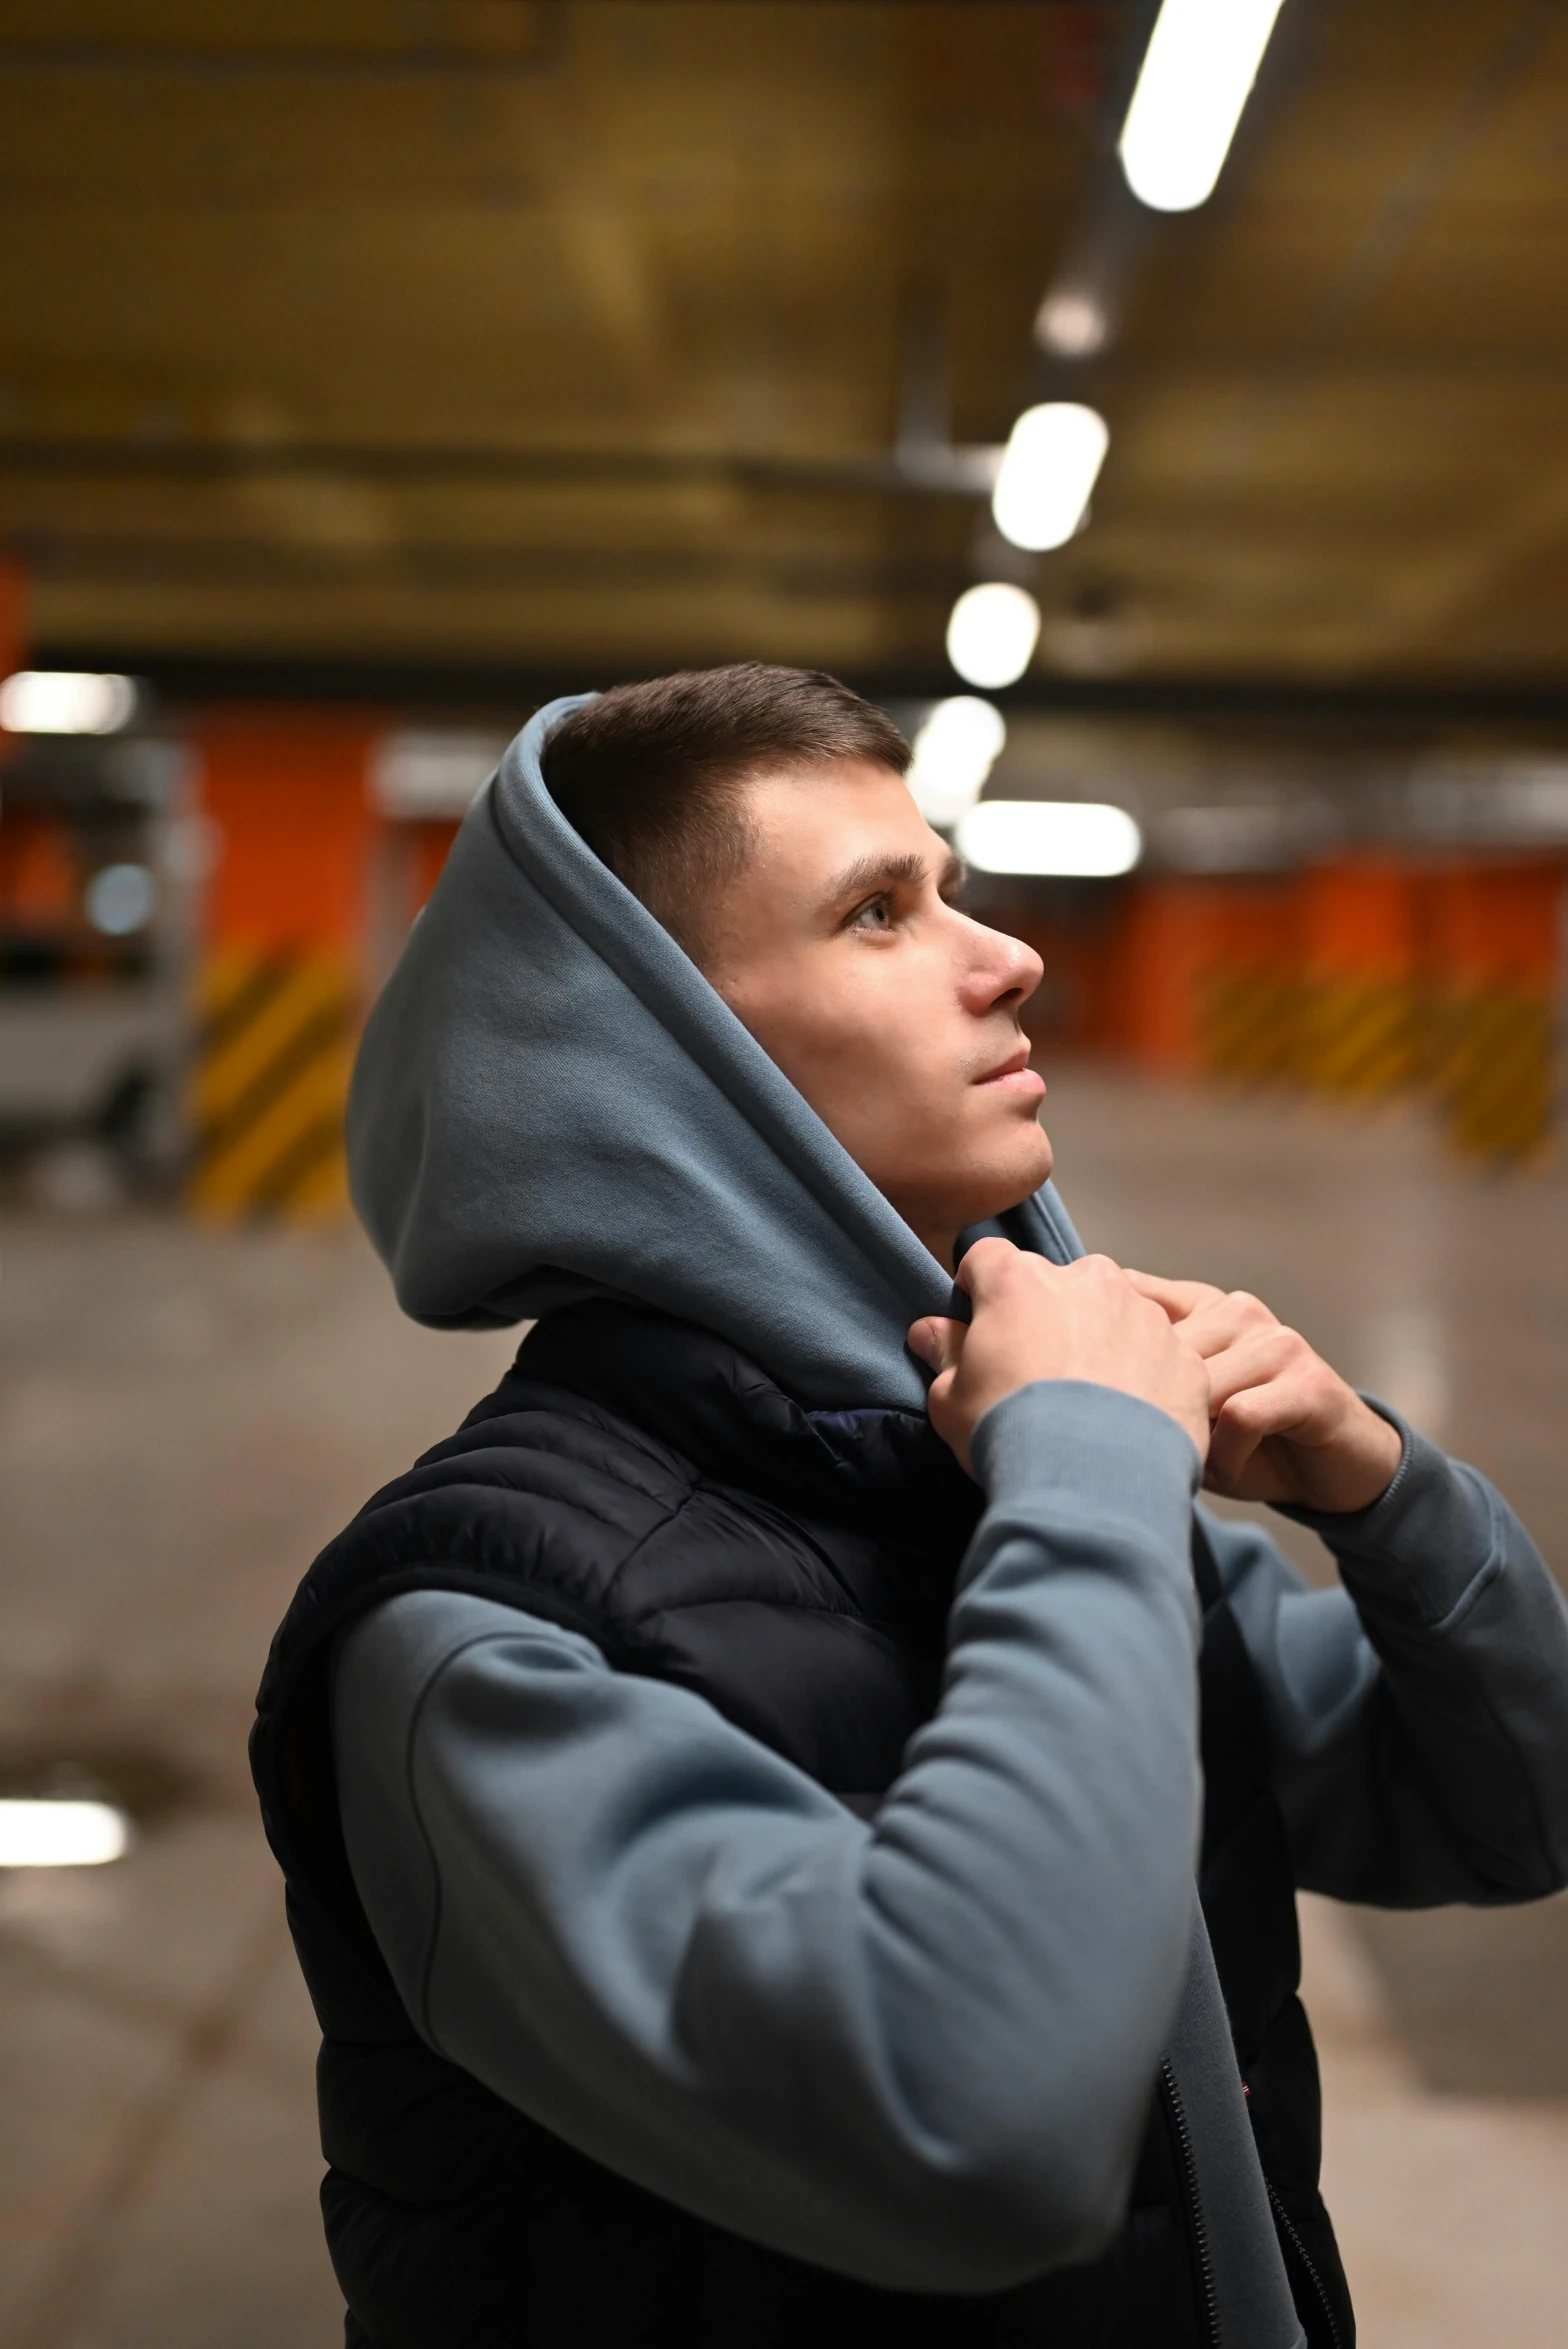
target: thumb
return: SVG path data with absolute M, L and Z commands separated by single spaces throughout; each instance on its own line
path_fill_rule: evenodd
M 916 1321 L 907 1332 L 908 1347 L 929 1369 L 938 1374 L 955 1366 L 961 1354 L 967 1330 L 967 1324 L 943 1317 L 930 1316 Z

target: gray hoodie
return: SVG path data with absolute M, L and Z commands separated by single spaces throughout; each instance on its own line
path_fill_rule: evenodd
M 942 1703 L 869 1826 L 688 1692 L 615 1674 L 591 1643 L 495 1602 L 435 1590 L 393 1598 L 346 1638 L 337 1668 L 335 1733 L 347 1849 L 368 1915 L 416 2025 L 434 2046 L 581 2149 L 720 2225 L 891 2289 L 986 2291 L 1097 2251 L 1119 2224 L 1148 2087 L 1164 2050 L 1188 2113 L 1226 2349 L 1292 2349 L 1299 2340 L 1191 1876 L 1200 1808 L 1188 1526 L 1198 1461 L 1175 1423 L 1133 1398 L 1073 1381 L 1026 1387 L 981 1422 L 974 1457 L 988 1505 L 960 1575 Z M 410 1312 L 436 1324 L 502 1324 L 595 1291 L 640 1299 L 719 1330 L 810 1407 L 920 1403 L 925 1380 L 902 1343 L 909 1319 L 949 1304 L 947 1277 L 668 937 L 567 826 L 542 786 L 538 750 L 566 702 L 536 717 L 475 806 L 366 1033 L 349 1116 L 355 1200 Z M 1254 1529 L 1210 1523 L 1219 1570 L 1267 1693 L 1300 1882 L 1347 1898 L 1401 1902 L 1532 1897 L 1568 1878 L 1568 1617 L 1529 1539 L 1488 1484 L 1407 1430 L 1400 1471 L 1372 1510 L 1312 1521 L 1341 1561 L 1342 1589 L 1312 1593 Z M 1009 1219 L 1012 1236 L 1062 1260 L 1078 1243 L 1050 1187 Z

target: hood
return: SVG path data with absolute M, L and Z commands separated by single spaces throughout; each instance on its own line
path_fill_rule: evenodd
M 596 1293 L 639 1301 L 713 1329 L 747 1354 L 809 1408 L 922 1405 L 926 1377 L 903 1343 L 913 1317 L 951 1310 L 952 1282 L 672 939 L 567 823 L 545 788 L 539 758 L 550 732 L 585 696 L 543 708 L 512 744 L 463 821 L 445 868 L 366 1027 L 350 1092 L 347 1144 L 354 1204 L 408 1314 L 433 1327 L 499 1327 Z M 1058 1259 L 1079 1251 L 1050 1186 L 996 1227 Z

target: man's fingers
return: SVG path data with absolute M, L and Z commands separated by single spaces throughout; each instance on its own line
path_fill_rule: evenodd
M 1182 1322 L 1205 1305 L 1223 1297 L 1224 1293 L 1209 1284 L 1191 1281 L 1174 1280 L 1125 1267 L 1127 1279 L 1141 1295 L 1161 1306 L 1173 1323 Z
M 1211 1432 L 1205 1479 L 1213 1489 L 1247 1492 L 1252 1498 L 1280 1497 L 1257 1483 L 1256 1455 L 1271 1438 L 1310 1445 L 1319 1440 L 1331 1399 L 1324 1394 L 1324 1368 L 1293 1332 L 1278 1328 L 1248 1339 L 1209 1361 Z
M 1139 1293 L 1162 1307 L 1173 1324 L 1179 1326 L 1184 1339 L 1206 1359 L 1235 1343 L 1245 1332 L 1280 1328 L 1275 1316 L 1258 1298 L 1244 1291 L 1224 1291 L 1210 1284 L 1168 1279 L 1128 1268 L 1126 1277 Z
M 1208 1362 L 1234 1348 L 1251 1348 L 1274 1339 L 1281 1339 L 1304 1356 L 1310 1351 L 1299 1335 L 1277 1322 L 1267 1308 L 1245 1293 L 1213 1293 L 1212 1300 L 1197 1307 L 1178 1325 L 1182 1339 Z
M 1270 1327 L 1245 1329 L 1235 1342 L 1204 1361 L 1209 1381 L 1210 1443 L 1204 1478 L 1210 1489 L 1260 1501 L 1296 1497 L 1301 1489 L 1298 1464 L 1336 1441 L 1353 1396 L 1296 1332 L 1274 1323 Z M 1369 1490 L 1382 1489 L 1372 1474 Z
M 1267 1418 L 1266 1433 L 1279 1433 L 1310 1415 L 1316 1396 L 1315 1374 L 1324 1368 L 1297 1334 L 1276 1324 L 1272 1329 L 1245 1331 L 1209 1350 L 1201 1345 L 1197 1350 L 1204 1356 L 1209 1380 L 1209 1406 L 1212 1419 L 1234 1399 L 1248 1393 L 1254 1398 L 1252 1408 Z
M 965 1252 L 955 1275 L 955 1284 L 979 1303 L 1006 1274 L 1021 1253 L 1012 1243 L 998 1236 L 979 1240 Z
M 1212 1425 L 1204 1481 L 1212 1489 L 1233 1490 L 1242 1484 L 1246 1471 L 1264 1438 L 1264 1431 L 1255 1424 L 1249 1414 L 1231 1405 L 1226 1407 Z M 1268 1497 L 1260 1493 L 1252 1497 Z
M 907 1342 L 910 1348 L 927 1367 L 939 1373 L 953 1368 L 961 1356 L 967 1325 L 945 1317 L 930 1316 L 916 1321 L 907 1332 Z

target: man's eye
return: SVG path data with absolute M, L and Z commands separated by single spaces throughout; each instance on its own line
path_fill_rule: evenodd
M 891 909 L 885 897 L 873 901 L 860 909 L 852 918 L 850 927 L 865 927 L 876 930 L 886 930 L 892 926 Z

